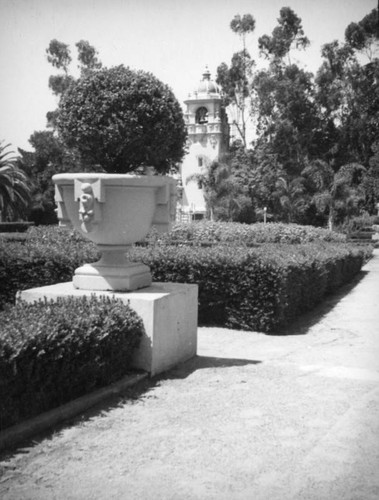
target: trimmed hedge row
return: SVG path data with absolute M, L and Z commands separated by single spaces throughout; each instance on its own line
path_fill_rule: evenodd
M 277 331 L 298 316 L 314 307 L 326 295 L 352 279 L 360 270 L 367 257 L 367 251 L 343 244 L 310 243 L 306 245 L 278 245 L 266 244 L 257 248 L 227 247 L 198 248 L 192 247 L 173 247 L 135 248 L 131 255 L 136 259 L 140 259 L 151 267 L 154 281 L 166 281 L 195 283 L 199 284 L 199 323 L 204 324 L 211 324 L 241 329 L 268 332 Z
M 177 244 L 188 244 L 196 246 L 220 244 L 230 244 L 242 246 L 253 247 L 263 243 L 272 243 L 301 244 L 319 241 L 332 242 L 346 242 L 346 237 L 344 234 L 332 232 L 326 229 L 309 226 L 303 226 L 295 224 L 273 223 L 258 223 L 250 225 L 237 223 L 201 221 L 192 224 L 184 223 L 176 223 L 170 232 L 165 234 L 160 235 L 153 229 L 146 238 L 146 244 L 153 244 L 168 245 Z
M 17 291 L 71 280 L 75 269 L 85 262 L 95 262 L 99 256 L 95 245 L 83 239 L 77 232 L 58 227 L 48 228 L 32 228 L 27 240 L 20 242 L 0 240 L 0 310 L 7 303 L 14 303 Z
M 266 243 L 253 248 L 231 243 L 207 247 L 180 245 L 159 245 L 133 248 L 132 256 L 136 260 L 142 260 L 151 267 L 154 281 L 165 281 L 199 283 L 199 317 L 202 324 L 218 324 L 232 327 L 265 331 L 273 331 L 288 323 L 293 318 L 314 306 L 324 295 L 351 279 L 360 269 L 370 250 L 351 246 L 341 243 L 330 243 L 320 241 L 301 245 L 291 245 Z M 0 247 L 0 305 L 14 300 L 17 290 L 71 280 L 75 268 L 85 262 L 95 261 L 98 257 L 96 247 L 72 231 L 62 228 L 40 230 L 36 228 L 32 231 L 30 239 L 24 244 L 8 243 Z
M 0 430 L 67 402 L 91 391 L 120 379 L 130 368 L 130 361 L 133 351 L 138 345 L 143 333 L 143 322 L 129 306 L 120 301 L 90 297 L 60 299 L 56 302 L 20 303 L 15 306 L 8 306 L 0 315 L 1 330 L 0 339 Z

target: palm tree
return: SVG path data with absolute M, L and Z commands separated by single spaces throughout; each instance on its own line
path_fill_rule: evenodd
M 5 150 L 11 145 L 4 145 L 0 142 L 0 222 L 4 220 L 14 220 L 25 214 L 29 205 L 30 199 L 30 188 L 26 174 L 16 166 L 16 159 L 13 152 Z
M 280 205 L 287 217 L 287 222 L 289 223 L 296 222 L 298 218 L 306 209 L 308 205 L 308 195 L 307 195 L 304 183 L 304 178 L 300 176 L 296 177 L 291 180 L 282 176 L 278 178 L 276 185 L 276 190 L 273 194 L 278 200 Z
M 206 165 L 202 173 L 194 174 L 190 176 L 186 179 L 186 183 L 196 181 L 203 190 L 205 199 L 210 215 L 211 220 L 235 221 L 245 222 L 245 219 L 250 219 L 253 209 L 251 199 L 248 195 L 248 189 L 235 174 L 232 167 L 228 162 L 227 154 L 225 157 Z
M 336 173 L 327 162 L 320 160 L 316 160 L 311 163 L 303 170 L 302 175 L 310 180 L 314 187 L 313 201 L 317 209 L 321 211 L 327 210 L 328 214 L 328 228 L 333 231 L 334 222 L 337 209 L 342 207 L 347 208 L 356 208 L 359 202 L 364 200 L 364 194 L 359 185 L 362 178 L 365 172 L 365 168 L 359 164 L 355 163 L 350 163 L 341 167 Z

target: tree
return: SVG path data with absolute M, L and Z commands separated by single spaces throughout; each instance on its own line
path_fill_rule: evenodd
M 250 95 L 250 85 L 252 74 L 252 69 L 254 64 L 249 53 L 246 48 L 246 39 L 247 35 L 253 33 L 255 26 L 255 19 L 249 14 L 245 14 L 242 18 L 239 14 L 234 17 L 230 24 L 232 31 L 240 36 L 243 44 L 243 50 L 233 54 L 230 67 L 224 62 L 219 65 L 217 69 L 217 76 L 216 80 L 223 90 L 224 105 L 233 107 L 235 111 L 236 117 L 233 121 L 246 149 L 246 129 L 247 125 L 246 108 L 246 104 Z
M 59 96 L 63 94 L 63 93 L 74 79 L 68 73 L 69 66 L 72 60 L 69 47 L 68 45 L 55 39 L 50 41 L 49 47 L 46 50 L 47 58 L 48 62 L 52 64 L 52 66 L 63 71 L 65 73 L 58 75 L 51 75 L 49 78 L 49 86 L 55 95 Z
M 377 205 L 379 201 L 379 140 L 372 145 L 372 155 L 369 160 L 369 167 L 366 175 L 363 181 L 363 185 L 365 194 L 365 200 L 364 209 L 370 214 L 377 214 Z
M 51 179 L 54 174 L 58 173 L 94 170 L 95 166 L 87 164 L 76 150 L 69 150 L 57 136 L 56 129 L 58 110 L 47 112 L 47 119 L 49 130 L 35 131 L 28 140 L 35 151 L 19 150 L 21 156 L 17 160 L 18 166 L 30 179 L 31 199 L 29 218 L 37 224 L 50 224 L 57 223 L 57 218 L 55 212 L 54 187 Z M 46 50 L 47 61 L 55 68 L 61 72 L 59 74 L 51 75 L 49 79 L 49 87 L 59 100 L 76 79 L 70 72 L 72 60 L 71 52 L 68 45 L 53 38 Z M 82 76 L 101 69 L 101 63 L 97 57 L 97 51 L 86 40 L 81 40 L 75 44 L 78 52 L 78 66 Z
M 281 9 L 278 24 L 274 29 L 271 36 L 265 35 L 259 39 L 259 47 L 263 55 L 271 61 L 269 67 L 256 73 L 253 82 L 256 98 L 255 108 L 258 114 L 257 139 L 256 144 L 261 160 L 263 156 L 271 157 L 275 155 L 284 172 L 285 176 L 289 183 L 301 174 L 306 159 L 313 156 L 317 153 L 315 131 L 320 129 L 318 110 L 315 103 L 314 92 L 313 75 L 292 63 L 289 55 L 292 48 L 306 48 L 309 43 L 303 32 L 301 20 L 291 9 L 286 7 Z
M 241 38 L 243 42 L 243 50 L 246 50 L 246 36 L 254 31 L 255 27 L 255 20 L 251 14 L 246 14 L 241 17 L 240 15 L 236 15 L 230 23 L 230 27 L 234 33 L 238 34 Z
M 204 171 L 200 174 L 195 174 L 186 179 L 187 183 L 191 181 L 197 181 L 199 185 L 203 190 L 209 216 L 213 220 L 217 220 L 250 223 L 255 220 L 255 213 L 253 203 L 249 191 L 249 174 L 251 171 L 251 160 L 249 154 L 241 143 L 231 151 L 220 156 L 220 158 L 205 166 Z
M 31 185 L 31 200 L 29 219 L 33 221 L 37 224 L 54 224 L 58 222 L 55 211 L 56 206 L 54 198 L 54 186 L 52 180 L 52 176 L 57 173 L 94 171 L 93 168 L 83 162 L 77 152 L 68 150 L 59 138 L 50 130 L 37 131 L 32 134 L 29 141 L 34 151 L 27 151 L 19 149 L 21 156 L 17 160 L 20 169 L 32 180 Z
M 4 145 L 0 142 L 0 221 L 11 221 L 26 216 L 30 200 L 30 189 L 27 177 L 16 165 L 16 159 L 11 151 L 5 151 L 10 145 Z
M 74 76 L 69 73 L 70 65 L 72 61 L 71 52 L 68 45 L 55 39 L 52 39 L 46 51 L 48 62 L 58 69 L 63 70 L 63 74 L 50 75 L 49 80 L 49 87 L 55 95 L 59 98 L 63 95 L 68 88 L 75 80 Z M 85 40 L 81 40 L 75 44 L 78 52 L 78 58 L 80 73 L 84 76 L 101 68 L 102 64 L 98 59 L 96 49 Z M 57 114 L 57 110 L 47 113 L 48 125 L 55 130 Z
M 60 100 L 57 125 L 61 137 L 69 148 L 75 148 L 87 160 L 99 165 L 108 172 L 121 173 L 132 171 L 142 166 L 154 166 L 157 172 L 164 173 L 176 167 L 185 154 L 186 129 L 181 108 L 170 88 L 162 83 L 150 73 L 142 71 L 134 71 L 121 65 L 110 69 L 102 69 L 82 77 L 69 87 Z
M 102 67 L 102 63 L 98 60 L 97 53 L 96 49 L 87 42 L 89 41 L 81 40 L 75 44 L 78 50 L 78 59 L 80 64 L 79 66 L 81 70 L 81 74 L 84 75 L 91 71 L 97 70 Z
M 260 158 L 263 154 L 270 155 L 276 155 L 285 172 L 292 177 L 300 175 L 306 158 L 311 157 L 319 153 L 315 140 L 315 132 L 319 127 L 318 111 L 314 101 L 314 89 L 312 81 L 312 75 L 294 65 L 281 67 L 273 66 L 267 70 L 263 70 L 256 74 L 254 82 L 258 103 L 257 108 L 259 113 L 258 122 L 256 147 L 260 150 Z
M 379 27 L 378 10 L 374 8 L 370 13 L 357 23 L 354 22 L 349 24 L 345 31 L 345 41 L 354 49 L 365 54 L 371 62 L 378 48 L 379 32 Z
M 55 39 L 50 41 L 49 47 L 46 50 L 47 58 L 48 62 L 52 64 L 55 67 L 59 69 L 63 69 L 66 74 L 68 73 L 68 67 L 72 60 L 70 54 L 70 50 L 68 45 L 61 42 Z
M 305 180 L 302 176 L 296 177 L 290 180 L 284 176 L 278 178 L 276 185 L 276 192 L 273 193 L 273 196 L 278 198 L 279 203 L 282 210 L 282 219 L 286 218 L 287 223 L 295 223 L 293 222 L 301 223 L 309 204 L 309 196 L 307 196 L 307 192 L 305 186 Z
M 337 168 L 349 162 L 358 162 L 368 168 L 372 149 L 372 144 L 376 141 L 379 124 L 379 59 L 374 58 L 374 48 L 378 45 L 377 14 L 375 9 L 358 23 L 350 23 L 345 32 L 345 45 L 335 41 L 323 46 L 322 53 L 324 61 L 317 74 L 316 79 L 317 90 L 316 99 L 321 108 L 324 121 L 332 121 L 336 131 L 334 144 L 331 149 L 332 154 L 329 158 Z M 368 63 L 362 64 L 362 52 L 368 56 Z
M 301 20 L 290 7 L 283 7 L 280 11 L 280 16 L 278 19 L 278 25 L 274 29 L 271 36 L 265 35 L 259 38 L 258 43 L 260 51 L 266 58 L 270 58 L 275 64 L 280 64 L 286 56 L 288 59 L 288 64 L 291 64 L 290 53 L 291 49 L 305 49 L 310 43 L 308 39 L 304 34 Z
M 303 176 L 308 180 L 310 191 L 313 190 L 312 200 L 318 210 L 322 212 L 326 210 L 328 217 L 328 226 L 330 230 L 333 230 L 336 217 L 339 211 L 343 211 L 345 216 L 359 210 L 359 204 L 364 202 L 364 192 L 362 188 L 362 183 L 366 170 L 360 164 L 352 163 L 342 166 L 336 173 L 330 165 L 321 160 L 317 160 L 310 163 L 303 171 Z

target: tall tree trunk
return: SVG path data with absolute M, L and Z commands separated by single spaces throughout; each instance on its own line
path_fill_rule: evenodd
M 331 231 L 333 231 L 334 225 L 334 207 L 332 206 L 329 207 L 328 224 L 328 229 Z

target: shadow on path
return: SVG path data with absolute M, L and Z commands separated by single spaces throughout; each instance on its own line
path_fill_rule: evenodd
M 209 368 L 225 368 L 237 366 L 243 366 L 251 364 L 259 364 L 262 362 L 258 360 L 237 359 L 231 358 L 225 358 L 202 356 L 197 355 L 189 360 L 160 375 L 156 381 L 160 381 L 168 379 L 183 379 L 187 377 L 197 370 Z

